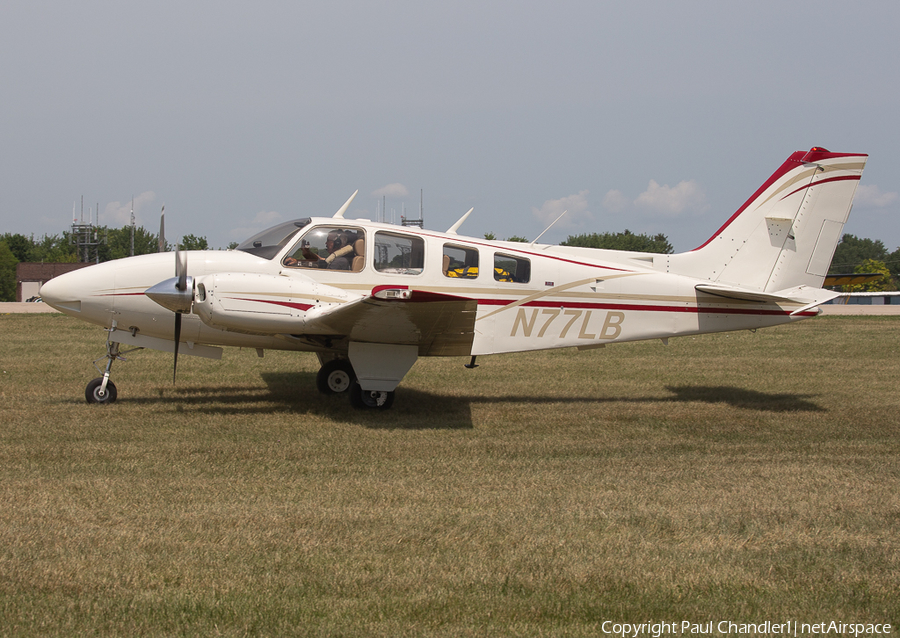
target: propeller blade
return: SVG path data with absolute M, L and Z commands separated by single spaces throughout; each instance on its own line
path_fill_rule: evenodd
M 176 263 L 175 274 L 177 279 L 176 288 L 180 291 L 186 290 L 187 284 L 187 255 L 186 251 L 181 251 L 179 246 L 176 244 Z
M 175 245 L 175 270 L 174 287 L 178 292 L 182 306 L 175 310 L 174 339 L 173 384 L 175 383 L 177 371 L 177 362 L 181 335 L 183 312 L 190 311 L 193 295 L 193 279 L 187 276 L 187 252 L 181 251 L 179 245 Z M 187 293 L 189 286 L 191 290 Z
M 175 315 L 174 336 L 175 343 L 174 348 L 173 379 L 173 384 L 175 383 L 177 368 L 177 363 L 182 323 L 182 313 L 176 311 Z
M 160 230 L 158 240 L 158 252 L 165 252 L 166 250 L 165 234 L 164 227 L 164 211 L 165 207 L 163 204 L 161 212 L 160 225 Z

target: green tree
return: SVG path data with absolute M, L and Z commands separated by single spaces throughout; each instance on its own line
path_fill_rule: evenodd
M 523 237 L 515 235 L 514 235 L 510 237 L 505 241 L 515 242 L 526 243 L 530 243 L 529 240 Z
M 484 235 L 484 239 L 489 241 L 493 241 L 497 239 L 495 234 L 492 232 L 486 232 Z
M 595 233 L 570 236 L 560 244 L 566 246 L 575 246 L 604 249 L 670 254 L 675 251 L 665 235 L 660 233 L 652 237 L 646 234 L 635 234 L 626 229 L 623 233 Z
M 895 279 L 900 280 L 900 246 L 894 252 L 890 254 L 885 262 Z
M 40 241 L 34 243 L 32 251 L 30 252 L 28 261 L 37 262 L 62 263 L 75 263 L 79 261 L 79 256 L 76 252 L 76 247 L 70 240 L 71 233 L 64 231 L 62 235 L 44 235 Z
M 842 287 L 845 292 L 869 292 L 892 291 L 897 290 L 897 287 L 886 264 L 880 260 L 867 259 L 860 264 L 854 269 L 854 273 L 877 273 L 881 274 L 880 279 L 862 284 L 855 284 Z
M 866 238 L 859 238 L 851 234 L 844 234 L 837 247 L 828 274 L 839 274 L 857 272 L 855 268 L 867 260 L 874 260 L 880 262 L 887 262 L 890 256 L 883 242 Z
M 0 301 L 7 302 L 16 300 L 16 290 L 17 286 L 16 275 L 16 266 L 19 261 L 13 252 L 9 247 L 6 239 L 0 239 Z
M 101 261 L 107 261 L 131 256 L 131 225 L 126 225 L 118 229 L 108 228 L 104 229 L 106 239 L 105 250 L 101 248 Z M 158 252 L 158 235 L 152 233 L 141 227 L 134 227 L 134 255 L 148 254 Z
M 180 247 L 184 250 L 205 250 L 209 249 L 207 239 L 204 237 L 197 237 L 193 234 L 183 235 Z
M 5 233 L 0 238 L 0 240 L 5 241 L 8 247 L 19 262 L 25 262 L 30 260 L 29 256 L 34 247 L 33 239 L 20 234 Z

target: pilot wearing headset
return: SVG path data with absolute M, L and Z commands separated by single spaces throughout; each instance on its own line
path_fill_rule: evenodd
M 302 257 L 304 261 L 313 262 L 312 267 L 324 268 L 336 270 L 350 270 L 352 259 L 354 255 L 353 239 L 346 233 L 336 229 L 328 233 L 325 244 L 325 249 L 328 254 L 324 257 L 312 251 L 307 241 L 303 242 L 301 248 Z M 284 261 L 284 265 L 291 266 L 298 265 L 299 261 L 294 257 L 287 257 Z

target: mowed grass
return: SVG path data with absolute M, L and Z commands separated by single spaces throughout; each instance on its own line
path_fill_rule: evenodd
M 84 385 L 97 374 L 89 362 L 104 353 L 105 332 L 61 315 L 0 315 L 0 635 L 596 636 L 603 621 L 859 621 L 900 623 L 900 319 L 824 317 L 773 329 L 613 346 L 588 352 L 563 351 L 479 358 L 475 371 L 464 368 L 465 359 L 420 359 L 399 388 L 392 411 L 355 412 L 345 397 L 322 397 L 315 389 L 316 358 L 311 354 L 227 350 L 221 362 L 181 356 L 177 386 L 171 382 L 171 355 L 141 350 L 113 366 L 120 401 L 105 407 L 84 403 Z

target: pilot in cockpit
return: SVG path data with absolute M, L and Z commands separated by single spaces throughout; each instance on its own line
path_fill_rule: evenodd
M 305 239 L 301 241 L 300 248 L 291 256 L 285 258 L 283 263 L 287 266 L 295 266 L 315 268 L 325 268 L 335 270 L 351 270 L 354 254 L 354 245 L 356 241 L 356 233 L 342 229 L 332 229 L 328 233 L 323 246 L 313 246 Z

